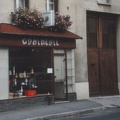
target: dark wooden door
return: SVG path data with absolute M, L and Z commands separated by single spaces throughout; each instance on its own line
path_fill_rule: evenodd
M 104 95 L 111 95 L 118 94 L 118 88 L 117 84 L 118 86 L 117 79 L 117 69 L 116 65 L 117 67 L 116 56 L 116 51 L 111 49 L 112 50 L 105 49 L 107 50 L 103 49 L 100 51 L 100 75 L 101 79 L 100 77 L 101 83 L 101 94 Z
M 98 70 L 99 66 L 98 51 L 97 49 L 88 49 L 88 75 L 90 79 L 89 80 L 90 93 L 97 95 L 99 95 L 100 91 L 99 84 L 100 84 L 99 77 L 99 68 Z
M 111 16 L 106 14 L 92 13 L 88 13 L 87 22 L 87 36 L 88 54 L 88 76 L 89 82 L 90 94 L 91 96 L 96 95 L 111 95 L 118 94 L 118 90 L 117 73 L 117 63 L 116 44 L 116 16 Z

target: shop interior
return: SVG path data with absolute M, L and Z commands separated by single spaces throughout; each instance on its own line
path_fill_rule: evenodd
M 52 65 L 52 50 L 48 48 L 47 49 L 43 48 L 39 48 L 23 47 L 25 48 L 19 47 L 12 47 L 10 48 L 9 49 L 9 88 L 10 98 L 20 97 L 24 96 L 30 96 L 42 94 L 53 94 L 53 72 Z

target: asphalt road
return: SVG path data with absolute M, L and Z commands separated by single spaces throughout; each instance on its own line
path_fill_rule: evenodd
M 99 112 L 96 112 L 85 115 L 80 116 L 78 115 L 79 116 L 74 116 L 66 118 L 61 118 L 56 120 L 120 120 L 120 107 L 119 109 L 107 110 Z

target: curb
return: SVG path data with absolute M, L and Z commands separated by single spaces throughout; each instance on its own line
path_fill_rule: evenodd
M 115 106 L 104 107 L 103 105 L 103 107 L 99 107 L 88 109 L 81 110 L 75 111 L 66 112 L 62 113 L 52 114 L 50 115 L 40 116 L 32 118 L 22 119 L 25 120 L 46 120 L 60 118 L 72 116 L 79 115 L 88 114 L 86 113 L 91 113 L 99 111 L 102 111 L 112 109 L 119 108 Z

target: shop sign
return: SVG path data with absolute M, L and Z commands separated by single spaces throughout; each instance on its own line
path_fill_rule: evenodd
M 37 46 L 35 45 L 40 46 L 59 46 L 59 41 L 57 40 L 49 40 L 37 39 L 27 38 L 23 38 L 22 40 L 22 44 L 25 45 L 30 45 Z
M 51 48 L 65 48 L 70 49 L 70 48 L 74 49 L 76 47 L 75 40 L 72 39 L 52 38 L 47 37 L 49 38 L 44 37 L 46 38 L 40 37 L 42 38 L 38 37 L 34 37 L 30 36 L 31 37 L 26 36 L 28 37 L 18 36 L 20 37 L 16 36 L 12 36 L 12 37 L 7 36 L 3 36 L 1 37 L 0 38 L 0 46 L 4 47 L 9 46 L 7 47 L 11 46 L 24 47 L 37 47 L 44 48 L 42 47 L 48 48 L 46 47 Z

